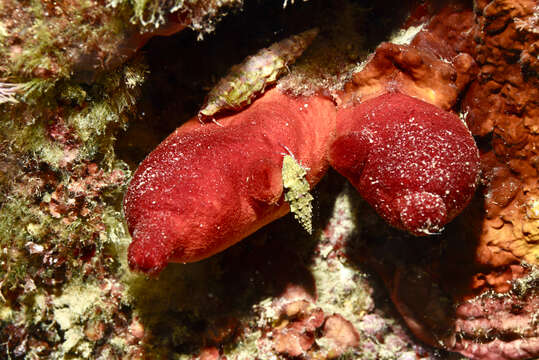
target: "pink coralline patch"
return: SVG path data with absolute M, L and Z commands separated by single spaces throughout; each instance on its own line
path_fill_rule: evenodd
M 321 308 L 317 307 L 315 298 L 302 286 L 295 284 L 287 284 L 282 294 L 273 303 L 279 314 L 279 322 L 275 328 L 265 334 L 266 340 L 270 342 L 272 348 L 276 353 L 293 357 L 303 356 L 308 353 L 311 349 L 315 342 L 318 329 L 324 325 L 325 315 Z
M 310 349 L 314 342 L 314 337 L 310 334 L 305 334 L 300 332 L 295 329 L 288 329 L 288 328 L 278 332 L 274 339 L 274 349 L 277 353 L 281 354 L 285 354 L 292 357 L 296 357 L 301 355 L 309 349 Z
M 309 316 L 290 323 L 282 329 L 276 330 L 273 341 L 274 350 L 280 354 L 285 354 L 289 356 L 299 356 L 307 352 L 313 345 L 316 339 L 315 332 L 323 323 L 324 319 L 324 315 L 322 311 L 318 309 Z
M 316 337 L 315 332 L 323 325 L 325 316 L 323 311 L 319 308 L 313 307 L 313 304 L 305 300 L 299 300 L 288 304 L 283 309 L 283 314 L 285 318 L 278 329 L 274 330 L 273 335 L 273 348 L 277 353 L 295 357 L 305 354 L 314 344 Z
M 219 350 L 217 348 L 213 347 L 207 347 L 203 349 L 202 350 L 197 358 L 197 359 L 202 360 L 219 360 L 220 358 Z
M 337 116 L 337 137 L 330 150 L 330 162 L 335 169 L 348 178 L 360 193 L 388 223 L 416 235 L 426 235 L 438 232 L 466 206 L 474 192 L 479 171 L 479 154 L 471 134 L 458 117 L 427 103 L 399 93 L 389 93 L 371 100 L 339 110 Z
M 340 356 L 348 350 L 358 346 L 360 338 L 358 333 L 351 322 L 347 320 L 339 314 L 334 314 L 334 315 L 327 317 L 323 329 L 323 337 L 331 342 L 329 358 L 335 358 Z
M 129 230 L 133 238 L 128 254 L 130 268 L 148 273 L 157 273 L 169 262 L 192 262 L 208 257 L 227 248 L 268 223 L 288 213 L 290 207 L 284 202 L 281 175 L 283 154 L 291 153 L 308 171 L 307 180 L 313 187 L 327 170 L 327 153 L 335 128 L 335 108 L 329 100 L 320 97 L 298 98 L 288 96 L 275 89 L 268 92 L 244 111 L 219 120 L 219 124 L 201 125 L 196 118 L 179 128 L 157 147 L 140 165 L 134 175 L 124 200 L 124 210 Z
M 144 338 L 145 331 L 143 326 L 139 320 L 138 318 L 134 318 L 129 325 L 128 330 L 131 337 L 137 341 L 139 341 Z
M 537 316 L 537 312 L 539 308 L 539 298 L 536 292 L 537 283 L 531 285 L 536 290 L 521 297 L 514 293 L 510 296 L 480 296 L 459 305 L 456 310 L 455 330 L 460 340 L 456 344 L 454 350 L 458 351 L 464 355 L 477 359 L 494 360 L 532 359 L 539 353 L 539 326 Z

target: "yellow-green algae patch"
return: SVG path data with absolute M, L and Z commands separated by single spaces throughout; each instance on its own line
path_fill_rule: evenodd
M 70 328 L 75 324 L 79 322 L 82 317 L 91 309 L 98 304 L 101 293 L 99 286 L 87 284 L 72 284 L 65 287 L 62 294 L 53 300 L 55 319 L 62 329 L 66 330 Z
M 321 233 L 319 245 L 320 256 L 316 257 L 311 269 L 317 285 L 318 304 L 327 314 L 337 313 L 356 324 L 365 314 L 374 307 L 373 300 L 368 290 L 370 287 L 365 273 L 347 263 L 344 259 L 337 256 L 330 256 L 334 249 L 334 243 Z M 356 220 L 356 213 L 350 195 L 351 188 L 348 186 L 336 197 L 333 213 L 329 221 L 329 227 L 333 228 L 332 238 L 342 238 L 346 239 L 357 233 Z
M 87 318 L 91 317 L 91 313 L 99 303 L 100 297 L 102 292 L 98 285 L 94 284 L 71 284 L 63 288 L 63 294 L 53 300 L 53 305 L 54 319 L 59 325 L 61 329 L 65 331 L 64 336 L 65 340 L 61 345 L 61 352 L 66 353 L 73 351 L 84 357 L 88 357 L 91 353 L 92 345 L 85 343 L 82 326 Z

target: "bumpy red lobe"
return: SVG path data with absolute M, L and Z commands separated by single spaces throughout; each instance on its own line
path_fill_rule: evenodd
M 219 120 L 220 126 L 216 124 L 201 125 L 197 119 L 193 119 L 178 129 L 160 144 L 140 165 L 134 175 L 124 200 L 124 212 L 133 240 L 128 249 L 128 258 L 131 269 L 156 274 L 169 262 L 192 262 L 208 257 L 227 248 L 263 226 L 289 212 L 289 206 L 284 202 L 281 174 L 283 155 L 290 151 L 304 167 L 309 168 L 307 179 L 313 187 L 327 170 L 327 155 L 335 130 L 335 109 L 331 101 L 321 97 L 299 98 L 287 96 L 275 89 L 268 92 L 242 112 Z
M 360 193 L 388 223 L 396 227 L 406 230 L 415 235 L 425 235 L 438 232 L 465 207 L 473 195 L 479 171 L 479 153 L 473 138 L 467 128 L 457 116 L 422 101 L 400 93 L 388 93 L 373 99 L 339 110 L 337 114 L 337 137 L 330 150 L 330 163 L 335 169 L 348 178 Z

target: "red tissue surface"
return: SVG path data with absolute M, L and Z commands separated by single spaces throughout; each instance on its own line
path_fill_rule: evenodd
M 341 109 L 337 113 L 337 137 L 330 150 L 330 163 L 336 170 L 349 179 L 359 192 L 384 219 L 392 225 L 419 236 L 440 232 L 445 224 L 452 220 L 467 204 L 473 195 L 480 167 L 478 150 L 469 130 L 457 116 L 425 102 L 400 93 L 388 93 L 359 104 Z
M 134 175 L 124 200 L 124 213 L 133 240 L 129 247 L 128 256 L 130 268 L 152 274 L 158 273 L 169 262 L 192 262 L 208 257 L 227 248 L 263 226 L 289 212 L 289 206 L 283 200 L 283 188 L 281 175 L 283 154 L 290 152 L 308 170 L 307 179 L 313 187 L 327 170 L 327 153 L 335 132 L 335 108 L 331 101 L 321 97 L 297 98 L 285 95 L 275 89 L 268 92 L 244 111 L 219 120 L 219 124 L 202 125 L 195 118 L 179 128 L 159 145 L 140 165 Z

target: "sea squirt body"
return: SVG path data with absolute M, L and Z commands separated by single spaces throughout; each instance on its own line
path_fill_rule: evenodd
M 480 167 L 478 149 L 466 125 L 456 116 L 433 105 L 400 93 L 388 93 L 337 111 L 337 137 L 330 150 L 330 163 L 336 170 L 349 179 L 366 201 L 390 224 L 418 236 L 437 233 L 467 205 L 474 193 Z
M 328 166 L 327 155 L 335 130 L 335 107 L 329 100 L 318 96 L 308 97 L 291 97 L 273 88 L 246 109 L 238 113 L 218 120 L 219 123 L 201 124 L 194 118 L 179 128 L 150 153 L 135 172 L 124 199 L 124 212 L 128 227 L 133 239 L 128 250 L 129 268 L 154 275 L 162 270 L 168 262 L 192 262 L 206 258 L 234 244 L 263 226 L 289 212 L 289 206 L 283 199 L 282 168 L 283 154 L 292 153 L 298 162 L 308 170 L 306 178 L 312 188 L 324 174 Z

